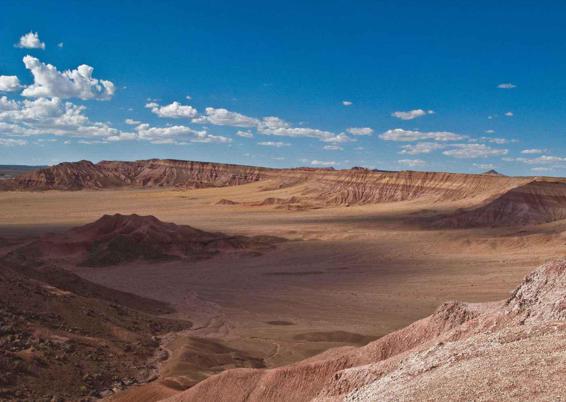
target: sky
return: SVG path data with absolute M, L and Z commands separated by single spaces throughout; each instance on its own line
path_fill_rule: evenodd
M 168 158 L 280 167 L 310 166 L 343 169 L 355 166 L 389 170 L 419 170 L 475 173 L 495 169 L 505 174 L 566 176 L 566 2 L 554 1 L 328 1 L 99 1 L 95 2 L 3 0 L 0 9 L 0 164 L 52 165 L 63 161 Z

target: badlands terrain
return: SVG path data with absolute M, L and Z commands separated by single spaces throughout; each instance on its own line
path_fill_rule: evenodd
M 0 400 L 37 399 L 139 401 L 292 401 L 385 400 L 564 400 L 566 369 L 566 262 L 560 260 L 566 252 L 566 179 L 543 177 L 507 177 L 494 172 L 473 175 L 433 172 L 314 169 L 279 169 L 174 160 L 151 160 L 134 162 L 66 163 L 0 179 Z

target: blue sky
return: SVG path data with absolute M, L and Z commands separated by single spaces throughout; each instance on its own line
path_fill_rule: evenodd
M 51 164 L 69 160 L 173 158 L 274 166 L 321 166 L 478 172 L 493 168 L 512 175 L 566 175 L 566 23 L 566 3 L 555 1 L 516 1 L 511 5 L 480 1 L 374 1 L 276 2 L 240 1 L 184 2 L 164 1 L 112 1 L 82 2 L 3 0 L 0 16 L 0 164 Z

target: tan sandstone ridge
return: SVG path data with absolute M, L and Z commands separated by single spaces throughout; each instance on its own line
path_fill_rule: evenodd
M 505 226 L 544 223 L 566 218 L 566 210 L 563 206 L 566 199 L 566 185 L 563 180 L 540 177 L 509 177 L 496 174 L 465 174 L 405 171 L 397 172 L 376 171 L 360 168 L 345 170 L 303 168 L 291 169 L 279 169 L 201 162 L 154 159 L 134 162 L 104 161 L 96 164 L 86 161 L 62 164 L 25 173 L 13 179 L 1 181 L 0 186 L 5 190 L 65 190 L 162 187 L 185 188 L 220 187 L 248 184 L 255 182 L 264 183 L 263 190 L 271 190 L 285 188 L 292 190 L 293 197 L 285 198 L 272 198 L 268 197 L 242 204 L 249 207 L 267 206 L 296 210 L 342 206 L 348 206 L 403 201 L 422 200 L 432 205 L 449 205 L 448 213 L 420 222 L 429 225 L 443 227 Z M 219 199 L 217 205 L 235 205 L 240 203 L 229 199 Z
M 566 275 L 566 259 L 545 264 L 530 274 L 508 299 L 500 302 L 471 304 L 460 302 L 445 303 L 432 315 L 359 348 L 349 347 L 329 350 L 320 355 L 292 365 L 271 369 L 233 369 L 212 377 L 182 393 L 165 400 L 169 402 L 207 401 L 398 401 L 432 401 L 445 400 L 458 401 L 481 400 L 490 401 L 513 400 L 536 401 L 561 401 L 566 394 Z

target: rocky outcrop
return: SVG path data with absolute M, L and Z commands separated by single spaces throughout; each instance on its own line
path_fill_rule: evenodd
M 246 237 L 207 232 L 196 229 L 189 226 L 163 222 L 152 216 L 126 215 L 116 214 L 114 215 L 105 215 L 95 222 L 68 231 L 62 234 L 49 234 L 34 242 L 12 252 L 10 258 L 16 261 L 34 260 L 44 262 L 63 261 L 85 266 L 108 266 L 140 260 L 151 261 L 178 259 L 192 261 L 209 258 L 222 252 L 242 251 L 255 253 L 267 250 L 284 239 L 266 236 Z
M 566 371 L 566 259 L 545 264 L 529 275 L 508 300 L 494 303 L 470 304 L 455 302 L 445 303 L 433 315 L 360 348 L 348 348 L 334 349 L 294 365 L 266 370 L 239 369 L 227 371 L 203 381 L 192 388 L 166 400 L 170 402 L 211 400 L 240 401 L 384 401 L 413 400 L 425 401 L 444 400 L 462 401 L 473 400 L 559 400 L 566 393 L 566 385 L 561 379 Z

